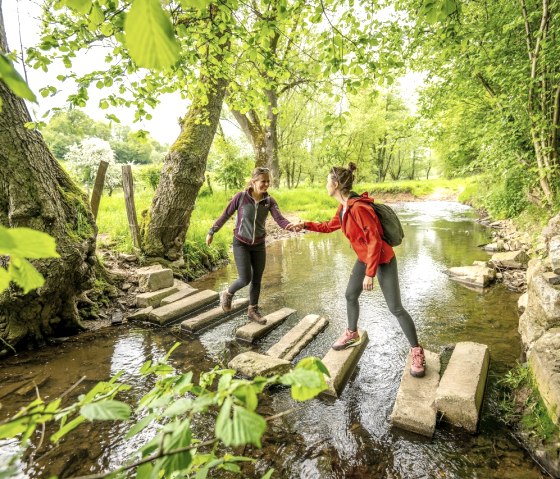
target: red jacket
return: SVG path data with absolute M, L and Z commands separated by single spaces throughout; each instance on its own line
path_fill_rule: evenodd
M 340 223 L 340 216 L 342 209 L 342 205 L 339 206 L 334 216 L 330 221 L 322 222 L 304 222 L 304 228 L 312 231 L 329 233 L 342 228 L 343 233 L 349 240 L 353 249 L 357 255 L 359 260 L 366 264 L 366 275 L 372 277 L 376 275 L 378 265 L 387 263 L 395 256 L 392 247 L 381 239 L 382 228 L 381 224 L 371 205 L 373 198 L 369 198 L 367 191 L 360 196 L 353 196 L 348 199 L 347 209 Z

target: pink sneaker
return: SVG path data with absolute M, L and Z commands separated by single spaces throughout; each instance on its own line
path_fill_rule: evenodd
M 341 350 L 359 345 L 361 341 L 361 337 L 359 335 L 358 331 L 353 331 L 346 329 L 345 333 L 331 346 L 335 350 Z
M 411 363 L 410 374 L 414 377 L 423 377 L 425 374 L 425 357 L 423 348 L 421 346 L 417 346 L 410 349 L 411 355 Z

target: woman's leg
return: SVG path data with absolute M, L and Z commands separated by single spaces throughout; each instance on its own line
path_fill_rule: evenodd
M 239 277 L 225 290 L 231 295 L 233 294 L 250 283 L 252 278 L 251 265 L 251 254 L 249 245 L 247 245 L 234 238 L 233 245 L 233 253 Z
M 388 263 L 378 265 L 377 276 L 380 287 L 390 311 L 397 318 L 402 329 L 407 339 L 412 347 L 418 347 L 418 342 L 416 329 L 413 321 L 409 314 L 403 307 L 401 302 L 397 263 L 396 256 Z
M 363 262 L 357 260 L 354 266 L 349 279 L 345 295 L 347 307 L 348 328 L 352 331 L 357 331 L 357 326 L 360 308 L 359 307 L 359 297 L 363 289 L 363 281 L 365 276 L 366 266 Z
M 250 302 L 252 306 L 258 305 L 260 295 L 262 278 L 266 263 L 266 254 L 265 243 L 261 245 L 253 246 L 250 252 L 250 259 L 252 271 L 252 277 L 249 294 Z

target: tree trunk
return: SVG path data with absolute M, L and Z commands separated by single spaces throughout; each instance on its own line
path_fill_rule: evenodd
M 144 253 L 148 256 L 165 258 L 171 260 L 182 259 L 184 242 L 197 196 L 204 179 L 208 154 L 217 128 L 227 85 L 227 80 L 223 78 L 215 79 L 204 77 L 200 79 L 207 87 L 207 103 L 203 104 L 196 98 L 182 122 L 181 132 L 165 159 L 160 181 L 153 200 L 149 217 L 145 218 L 142 235 Z
M 81 329 L 76 303 L 77 296 L 83 291 L 93 286 L 95 257 L 95 240 L 97 231 L 87 198 L 65 173 L 49 150 L 39 132 L 28 129 L 23 125 L 32 120 L 23 101 L 17 97 L 0 80 L 0 96 L 3 107 L 0 118 L 0 224 L 9 227 L 27 227 L 48 233 L 55 238 L 60 258 L 32 262 L 47 280 L 42 288 L 24 295 L 20 289 L 13 286 L 0 294 L 0 340 L 17 349 L 43 344 L 46 337 L 74 332 Z M 3 19 L 0 0 L 0 50 L 8 51 Z M 6 264 L 8 260 L 0 257 L 0 263 Z

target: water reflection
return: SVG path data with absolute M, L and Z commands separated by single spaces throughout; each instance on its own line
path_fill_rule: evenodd
M 397 249 L 403 303 L 415 320 L 421 341 L 428 348 L 438 352 L 443 346 L 467 339 L 489 344 L 491 360 L 489 379 L 480 432 L 476 437 L 440 424 L 432 441 L 390 427 L 389 419 L 409 346 L 396 320 L 389 312 L 378 287 L 362 295 L 359 326 L 367 330 L 371 340 L 358 367 L 341 397 L 336 400 L 317 399 L 303 404 L 295 403 L 286 390 L 276 391 L 262 403 L 273 414 L 296 406 L 298 411 L 272 424 L 263 442 L 263 450 L 256 451 L 255 478 L 273 466 L 281 478 L 494 478 L 521 477 L 529 479 L 545 477 L 510 437 L 495 415 L 496 378 L 515 363 L 521 351 L 517 330 L 516 295 L 497 285 L 483 294 L 450 281 L 443 271 L 452 266 L 468 265 L 489 257 L 476 246 L 487 241 L 489 233 L 472 219 L 476 216 L 470 208 L 454 203 L 402 203 L 395 206 L 404 223 L 405 241 Z M 236 329 L 247 321 L 244 313 L 196 337 L 181 336 L 175 327 L 157 328 L 130 325 L 74 338 L 60 346 L 24 354 L 1 363 L 0 384 L 10 384 L 44 371 L 50 378 L 41 388 L 46 398 L 60 394 L 84 374 L 89 378 L 79 393 L 96 382 L 124 369 L 124 380 L 136 386 L 127 393 L 137 400 L 151 386 L 137 372 L 144 361 L 161 357 L 179 339 L 183 344 L 171 357 L 177 371 L 205 371 L 217 363 L 225 365 L 230 357 L 247 348 L 232 341 Z M 329 319 L 329 325 L 299 356 L 323 356 L 347 325 L 344 292 L 356 256 L 340 232 L 329 235 L 310 233 L 269 245 L 261 307 L 268 312 L 287 306 L 298 311 L 253 347 L 261 352 L 267 349 L 308 313 L 320 314 Z M 120 463 L 134 444 L 123 440 L 118 426 L 96 424 L 88 431 L 75 431 L 49 459 L 25 470 L 26 477 L 45 477 L 49 474 L 86 473 Z M 236 277 L 235 266 L 229 265 L 192 284 L 196 287 L 221 290 Z M 12 396 L 0 413 L 7 416 L 32 397 Z M 12 446 L 0 446 L 0 455 Z M 72 472 L 67 465 L 73 458 Z M 239 296 L 249 294 L 246 287 Z

